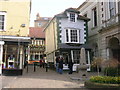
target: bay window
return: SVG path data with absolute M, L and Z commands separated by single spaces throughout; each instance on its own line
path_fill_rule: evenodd
M 80 35 L 80 30 L 74 29 L 66 29 L 66 43 L 79 43 L 79 35 L 80 37 L 79 33 Z

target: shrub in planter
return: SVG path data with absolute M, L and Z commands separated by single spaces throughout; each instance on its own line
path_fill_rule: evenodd
M 91 82 L 102 83 L 115 84 L 120 84 L 120 77 L 116 77 L 106 76 L 92 76 L 90 79 Z

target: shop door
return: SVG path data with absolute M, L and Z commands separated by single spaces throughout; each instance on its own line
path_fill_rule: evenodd
M 67 52 L 64 52 L 63 55 L 64 60 L 63 61 L 63 69 L 66 70 L 68 69 L 69 55 Z

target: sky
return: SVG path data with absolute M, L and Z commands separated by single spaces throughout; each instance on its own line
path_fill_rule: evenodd
M 38 12 L 40 16 L 43 17 L 54 17 L 54 15 L 55 15 L 62 12 L 63 11 L 68 8 L 73 7 L 71 8 L 76 8 L 80 6 L 85 0 L 32 0 L 32 5 L 31 14 L 30 18 L 31 16 L 30 21 L 30 26 L 33 27 L 34 25 L 34 20 L 36 19 L 36 15 Z

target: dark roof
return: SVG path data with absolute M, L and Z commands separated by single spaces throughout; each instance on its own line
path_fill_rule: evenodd
M 92 46 L 88 44 L 78 45 L 72 44 L 72 45 L 64 43 L 62 43 L 58 45 L 60 49 L 81 49 L 82 47 L 86 49 L 92 49 Z
M 59 14 L 55 15 L 55 17 L 64 18 L 68 18 L 67 14 L 65 13 L 68 12 L 73 12 L 78 14 L 78 19 L 80 20 L 84 20 L 89 21 L 90 19 L 84 16 L 80 15 L 79 14 L 81 13 L 74 8 L 69 8 L 67 9 L 63 12 Z
M 67 12 L 65 11 L 69 12 L 72 12 L 80 14 L 80 12 L 75 9 L 77 8 L 69 8 L 64 11 Z
M 30 27 L 29 30 L 29 35 L 30 37 L 41 38 L 45 38 L 45 33 L 43 32 L 43 28 L 37 27 Z

